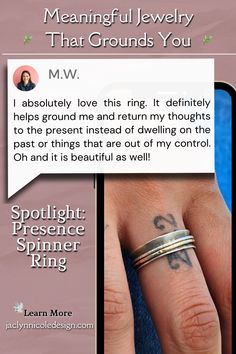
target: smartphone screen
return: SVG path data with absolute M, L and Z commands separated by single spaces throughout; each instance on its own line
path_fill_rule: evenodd
M 235 90 L 230 86 L 223 83 L 215 83 L 215 172 L 220 191 L 229 210 L 231 210 L 232 204 L 232 122 L 233 112 L 235 112 Z M 125 266 L 133 305 L 136 339 L 135 345 L 137 353 L 142 353 L 156 354 L 158 349 L 161 352 L 159 339 L 150 316 L 146 305 L 143 300 L 136 272 L 134 271 L 131 260 L 127 251 L 123 249 L 123 258 Z M 100 188 L 100 192 L 98 194 L 101 201 L 102 202 L 97 204 L 103 205 L 103 196 L 106 202 L 106 195 L 103 195 L 103 177 L 99 176 L 98 182 L 99 180 L 98 188 Z M 129 205 L 126 203 L 125 208 L 129 211 Z M 104 226 L 103 221 L 99 219 L 102 224 L 100 231 Z M 105 176 L 105 184 L 109 177 L 110 176 Z M 179 178 L 184 177 L 184 175 L 180 175 Z M 196 175 L 192 175 L 198 177 L 197 173 Z M 165 175 L 170 177 L 172 175 Z

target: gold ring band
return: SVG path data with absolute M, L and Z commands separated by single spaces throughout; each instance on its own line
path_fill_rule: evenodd
M 157 259 L 172 253 L 183 250 L 193 248 L 197 248 L 192 244 L 188 244 L 190 245 L 181 246 L 183 247 L 176 248 L 173 250 L 171 250 L 158 256 L 157 256 L 154 258 L 136 267 L 136 270 L 138 270 L 144 266 L 156 260 Z
M 139 260 L 134 262 L 133 265 L 136 267 L 140 268 L 141 264 L 142 266 L 149 263 L 154 260 L 164 256 L 171 253 L 175 252 L 178 250 L 183 249 L 183 247 L 187 246 L 187 248 L 195 248 L 194 243 L 193 245 L 194 241 L 192 238 L 192 240 L 188 240 L 176 242 L 172 244 L 162 248 L 155 252 L 144 257 Z
M 153 250 L 153 249 L 166 244 L 168 242 L 172 242 L 179 239 L 182 239 L 182 237 L 189 236 L 190 234 L 189 230 L 185 229 L 186 230 L 178 230 L 159 236 L 158 236 L 139 247 L 132 252 L 131 256 L 133 260 L 143 254 Z
M 191 235 L 187 236 L 184 236 L 181 238 L 175 240 L 171 242 L 172 241 L 168 241 L 166 244 L 162 244 L 161 246 L 153 248 L 153 249 L 147 252 L 142 254 L 134 259 L 133 263 L 135 263 L 139 260 L 143 258 L 145 258 L 149 255 L 151 255 L 158 251 L 163 249 L 170 245 L 172 245 L 178 243 L 182 241 L 188 241 L 187 243 L 191 242 L 195 242 L 194 239 L 195 238 Z

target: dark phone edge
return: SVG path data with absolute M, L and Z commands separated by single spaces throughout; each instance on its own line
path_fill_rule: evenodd
M 97 346 L 96 354 L 104 354 L 104 174 L 96 174 L 96 197 L 97 203 L 96 207 L 97 213 L 97 243 L 96 241 L 97 247 L 97 322 L 96 326 L 97 334 L 97 338 L 96 342 Z
M 215 85 L 215 89 L 218 90 L 223 90 L 227 92 L 230 96 L 232 101 L 232 127 L 231 132 L 232 146 L 233 148 L 234 141 L 233 137 L 234 137 L 235 126 L 234 119 L 236 116 L 236 91 L 234 87 L 227 83 L 221 82 L 216 82 Z M 235 195 L 234 191 L 234 187 L 235 183 L 234 182 L 233 183 L 235 174 L 234 170 L 234 166 L 235 164 L 233 163 L 234 151 L 232 147 L 232 192 L 231 196 L 232 204 L 232 216 L 235 216 L 234 215 L 234 197 Z M 232 266 L 232 285 L 234 282 L 234 271 L 236 263 L 235 262 L 235 257 L 233 257 L 234 243 L 234 239 L 232 236 L 232 248 L 231 252 Z M 232 300 L 232 313 L 233 317 L 232 326 L 232 333 L 234 333 L 234 303 Z M 232 217 L 232 235 L 234 234 L 235 226 L 235 222 L 234 217 Z M 232 339 L 232 353 L 235 353 L 235 345 L 234 336 Z M 232 289 L 231 291 L 232 299 L 234 299 L 234 293 Z M 232 288 L 233 290 L 233 285 Z

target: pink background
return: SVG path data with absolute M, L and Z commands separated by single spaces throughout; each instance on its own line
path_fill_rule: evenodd
M 98 1 L 92 0 L 70 0 L 66 2 L 62 0 L 35 0 L 33 4 L 31 0 L 23 0 L 19 2 L 15 0 L 9 0 L 2 5 L 0 20 L 1 46 L 1 53 L 70 53 L 78 55 L 89 53 L 112 54 L 129 53 L 133 55 L 139 53 L 149 54 L 155 57 L 166 55 L 170 53 L 178 55 L 185 54 L 196 57 L 195 53 L 201 53 L 203 57 L 215 58 L 216 71 L 215 75 L 216 81 L 223 81 L 236 85 L 235 66 L 236 44 L 235 38 L 236 28 L 235 14 L 236 10 L 236 0 L 200 0 L 196 1 L 182 0 L 160 0 L 156 1 L 150 0 L 143 1 L 139 0 L 132 0 L 118 3 L 113 0 Z M 107 12 L 117 7 L 124 12 L 131 8 L 142 7 L 143 12 L 163 13 L 172 12 L 176 7 L 181 12 L 195 15 L 191 25 L 187 28 L 182 25 L 174 24 L 164 24 L 160 25 L 156 24 L 143 25 L 138 27 L 129 24 L 121 25 L 115 25 L 107 29 L 100 24 L 88 25 L 57 24 L 52 20 L 47 24 L 43 23 L 44 10 L 45 6 L 50 9 L 61 8 L 61 12 L 70 13 L 78 13 L 89 12 L 90 8 L 95 12 Z M 47 31 L 63 31 L 69 36 L 85 36 L 94 31 L 99 31 L 105 36 L 139 36 L 146 32 L 151 36 L 156 38 L 158 30 L 164 33 L 171 31 L 177 36 L 190 36 L 192 40 L 192 48 L 163 48 L 159 46 L 152 48 L 92 48 L 88 46 L 81 48 L 51 48 L 49 39 L 43 34 Z M 33 35 L 31 44 L 23 44 L 25 34 Z M 204 35 L 210 35 L 214 38 L 206 45 L 202 44 Z M 2 58 L 2 66 L 7 58 L 25 58 L 15 55 Z
M 28 71 L 30 72 L 31 80 L 33 83 L 37 84 L 39 79 L 37 71 L 32 67 L 30 66 L 24 65 L 26 66 L 22 66 L 16 69 L 15 73 L 14 71 L 13 80 L 14 84 L 17 85 L 21 80 L 21 75 L 23 71 Z
M 110 28 L 105 28 L 101 25 L 56 25 L 55 23 L 43 24 L 43 9 L 48 6 L 52 9 L 59 6 L 64 12 L 87 12 L 91 9 L 98 12 L 105 12 L 119 6 L 116 0 L 102 1 L 53 0 L 49 1 L 41 0 L 24 0 L 20 1 L 9 0 L 2 4 L 0 17 L 1 53 L 9 53 L 1 56 L 1 69 L 0 93 L 1 97 L 0 114 L 1 119 L 0 130 L 0 208 L 1 245 L 0 254 L 0 284 L 1 290 L 0 313 L 0 352 L 6 354 L 94 354 L 95 337 L 93 331 L 26 331 L 19 333 L 15 331 L 5 331 L 4 326 L 6 321 L 21 321 L 23 317 L 13 312 L 12 308 L 16 301 L 23 301 L 28 308 L 48 310 L 51 306 L 74 311 L 73 321 L 94 321 L 94 299 L 95 287 L 94 283 L 95 247 L 94 239 L 95 215 L 94 193 L 92 176 L 43 176 L 34 181 L 9 201 L 6 198 L 7 179 L 6 148 L 7 144 L 6 115 L 6 66 L 8 58 L 25 58 L 22 56 L 10 53 L 51 53 L 47 58 L 56 58 L 53 54 L 58 53 L 85 54 L 110 54 L 110 57 L 123 53 L 139 57 L 143 54 L 153 57 L 178 56 L 215 58 L 215 79 L 236 86 L 235 63 L 236 43 L 235 39 L 236 29 L 236 0 L 207 0 L 190 1 L 185 0 L 173 1 L 133 0 L 119 5 L 120 12 L 132 8 L 142 7 L 143 11 L 157 13 L 172 11 L 176 8 L 185 13 L 194 13 L 195 17 L 189 28 L 179 25 L 158 25 L 152 24 L 136 28 L 134 25 L 116 25 Z M 11 236 L 10 209 L 12 204 L 18 204 L 25 208 L 37 208 L 50 204 L 62 207 L 68 204 L 75 208 L 79 206 L 87 208 L 87 235 L 83 242 L 81 253 L 69 255 L 69 270 L 65 273 L 49 270 L 30 270 L 28 257 L 16 252 L 16 242 Z M 109 36 L 141 36 L 145 31 L 155 38 L 158 31 L 168 32 L 172 31 L 178 36 L 192 36 L 192 48 L 162 48 L 161 46 L 153 48 L 132 48 L 128 49 L 114 48 L 93 48 L 89 46 L 79 49 L 51 48 L 44 31 L 63 31 L 70 36 L 85 36 L 95 30 Z M 209 44 L 203 45 L 203 35 L 212 35 L 213 39 Z M 31 43 L 25 45 L 23 41 L 26 34 L 32 35 L 33 39 Z

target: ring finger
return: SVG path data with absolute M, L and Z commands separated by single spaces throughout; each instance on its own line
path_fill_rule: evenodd
M 143 267 L 138 271 L 143 293 L 152 316 L 155 325 L 158 330 L 163 352 L 169 354 L 185 353 L 192 354 L 198 353 L 211 354 L 221 354 L 221 338 L 219 321 L 216 309 L 211 297 L 198 260 L 193 249 L 189 249 L 176 252 L 156 260 Z M 138 247 L 156 237 L 170 232 L 177 229 L 185 229 L 181 214 L 175 210 L 168 212 L 165 207 L 157 213 L 149 208 L 143 216 L 138 219 L 142 221 L 137 223 L 136 214 L 129 216 L 129 223 L 126 227 L 126 238 L 122 238 L 127 247 L 133 251 Z

